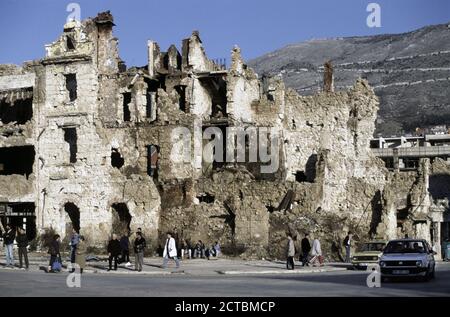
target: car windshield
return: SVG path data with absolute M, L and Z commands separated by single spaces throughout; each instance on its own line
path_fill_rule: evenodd
M 383 243 L 364 243 L 359 247 L 358 252 L 378 251 L 380 252 L 384 249 L 382 248 L 386 245 Z
M 426 252 L 426 248 L 423 242 L 421 241 L 392 241 L 390 242 L 389 242 L 384 251 L 384 253 L 424 253 Z

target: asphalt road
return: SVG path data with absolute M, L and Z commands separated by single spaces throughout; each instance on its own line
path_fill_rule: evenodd
M 130 274 L 126 275 L 92 274 L 86 274 L 82 276 L 80 288 L 69 288 L 66 284 L 67 273 L 49 274 L 43 272 L 12 270 L 0 270 L 0 296 L 169 296 L 187 297 L 192 296 L 221 296 L 225 297 L 268 296 L 272 297 L 285 296 L 428 296 L 450 296 L 450 263 L 440 263 L 436 270 L 436 279 L 428 282 L 414 281 L 394 281 L 382 284 L 380 288 L 367 288 L 366 283 L 367 271 L 346 271 L 288 275 L 281 274 L 250 276 L 228 276 L 224 275 L 210 276 L 199 276 L 176 274 L 165 276 L 138 276 Z

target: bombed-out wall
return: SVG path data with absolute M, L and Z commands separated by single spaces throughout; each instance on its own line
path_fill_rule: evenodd
M 418 172 L 389 172 L 380 160 L 374 157 L 369 147 L 378 108 L 377 98 L 366 81 L 360 79 L 347 91 L 335 92 L 329 79 L 323 91 L 313 96 L 302 96 L 285 87 L 280 77 L 260 77 L 244 63 L 238 47 L 232 48 L 229 68 L 208 58 L 197 30 L 183 42 L 180 51 L 172 44 L 165 53 L 154 40 L 147 43 L 148 65 L 128 68 L 118 54 L 118 41 L 113 34 L 114 20 L 108 11 L 92 19 L 67 23 L 60 38 L 46 46 L 46 57 L 19 67 L 0 64 L 0 197 L 2 202 L 32 202 L 35 206 L 36 227 L 41 231 L 51 227 L 66 237 L 73 228 L 86 236 L 91 246 L 102 247 L 112 233 L 123 234 L 141 227 L 153 250 L 160 248 L 165 231 L 174 231 L 178 239 L 209 242 L 220 241 L 226 253 L 244 256 L 283 257 L 286 232 L 299 236 L 308 231 L 321 239 L 326 257 L 340 257 L 342 241 L 348 230 L 356 231 L 359 241 L 376 237 L 393 238 L 407 233 L 430 239 L 428 211 L 442 203 L 441 194 L 430 193 L 435 198 L 430 200 L 428 190 L 436 187 L 437 177 L 430 185 L 430 162 L 424 160 Z

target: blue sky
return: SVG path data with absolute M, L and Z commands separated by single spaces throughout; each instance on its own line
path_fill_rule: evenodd
M 20 64 L 24 61 L 44 57 L 44 45 L 53 41 L 61 34 L 67 15 L 66 8 L 69 3 L 76 2 L 81 6 L 81 19 L 95 16 L 99 11 L 110 10 L 114 16 L 116 25 L 114 32 L 119 39 L 120 54 L 128 66 L 141 66 L 146 64 L 146 39 L 157 40 L 164 51 L 173 43 L 180 49 L 182 39 L 188 37 L 193 29 L 199 31 L 209 58 L 229 58 L 231 48 L 236 44 L 241 47 L 244 58 L 248 59 L 256 57 L 289 44 L 316 38 L 406 32 L 426 25 L 450 22 L 450 1 L 446 0 L 221 0 L 129 0 L 125 1 L 113 0 L 0 0 L 0 63 L 13 63 Z M 366 24 L 366 19 L 369 14 L 365 9 L 370 2 L 377 2 L 381 8 L 381 28 L 369 28 Z

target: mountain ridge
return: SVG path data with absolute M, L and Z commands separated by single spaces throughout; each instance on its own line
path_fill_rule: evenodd
M 292 88 L 305 95 L 313 94 L 321 88 L 323 63 L 329 60 L 333 61 L 336 91 L 350 87 L 358 77 L 366 78 L 374 89 L 380 100 L 380 106 L 376 133 L 391 135 L 413 132 L 416 128 L 450 123 L 450 23 L 446 23 L 426 26 L 413 31 L 396 34 L 383 34 L 368 36 L 335 37 L 330 39 L 312 40 L 290 44 L 249 61 L 249 65 L 260 75 L 270 75 L 281 74 L 287 86 Z

